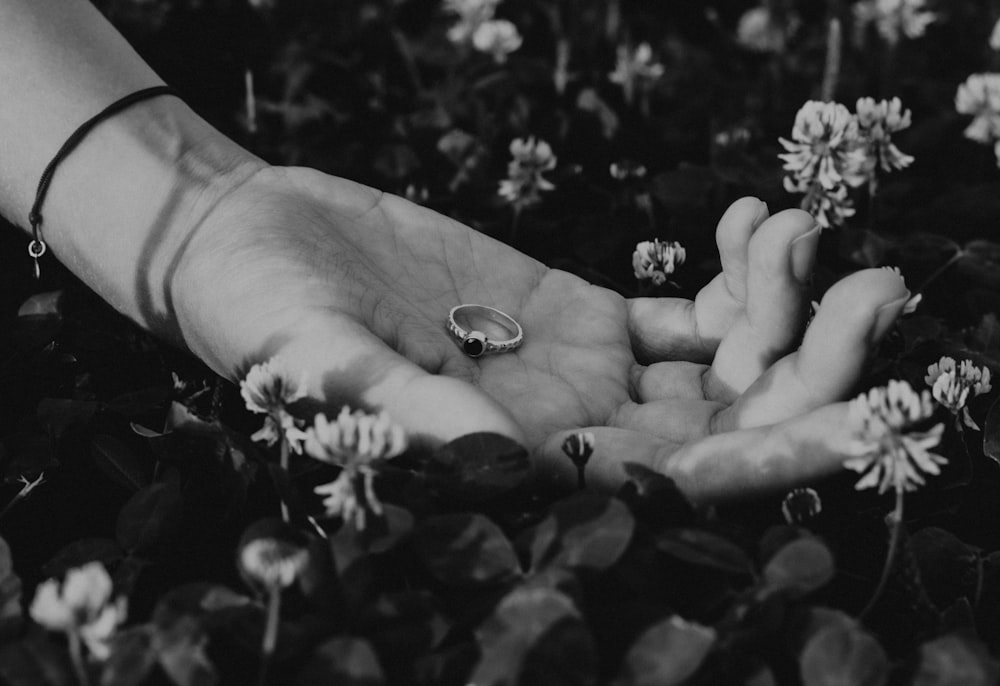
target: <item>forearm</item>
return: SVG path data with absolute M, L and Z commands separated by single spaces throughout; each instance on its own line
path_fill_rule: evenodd
M 177 335 L 171 303 L 172 279 L 199 219 L 229 187 L 263 164 L 212 128 L 175 97 L 162 96 L 136 104 L 97 125 L 56 170 L 42 209 L 44 238 L 57 258 L 121 311 L 161 333 Z M 0 107 L 0 213 L 24 229 L 41 172 L 62 144 L 79 125 L 127 93 L 163 82 L 89 3 L 83 0 L 5 0 L 0 5 L 0 79 L 7 91 Z

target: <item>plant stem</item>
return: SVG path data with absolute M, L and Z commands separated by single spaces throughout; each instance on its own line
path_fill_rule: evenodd
M 515 246 L 518 239 L 519 224 L 522 210 L 519 205 L 515 205 L 513 209 L 510 233 L 510 244 Z
M 964 255 L 964 251 L 961 247 L 956 245 L 957 249 L 955 254 L 942 265 L 929 275 L 921 284 L 919 288 L 914 291 L 914 293 L 922 293 L 925 288 L 951 266 L 957 262 Z
M 829 22 L 826 56 L 820 99 L 825 102 L 832 102 L 835 96 L 840 74 L 842 54 L 842 33 L 840 20 L 836 17 L 832 17 Z
M 564 95 L 568 81 L 568 67 L 570 59 L 570 52 L 571 48 L 569 40 L 563 37 L 558 40 L 556 44 L 556 63 L 553 75 L 553 83 L 557 94 Z
M 275 583 L 270 586 L 265 629 L 262 641 L 262 655 L 258 682 L 260 686 L 265 686 L 267 679 L 267 674 L 271 659 L 276 647 L 280 613 L 281 595 L 281 584 Z
M 289 454 L 289 445 L 284 431 L 282 429 L 280 441 L 280 466 L 284 476 L 288 474 Z M 279 493 L 280 504 L 281 510 L 282 520 L 287 523 L 290 519 L 289 510 L 288 506 L 280 492 Z
M 865 607 L 858 615 L 858 619 L 862 620 L 873 608 L 884 590 L 895 562 L 902 529 L 904 498 L 904 488 L 896 486 L 896 501 L 894 510 L 890 515 L 891 524 L 890 541 L 885 563 L 877 586 L 871 598 Z
M 257 123 L 257 109 L 255 93 L 254 78 L 252 70 L 247 68 L 244 73 L 245 103 L 244 102 L 245 110 L 246 127 L 248 134 L 252 136 L 256 134 L 258 130 Z
M 621 24 L 621 13 L 620 0 L 608 0 L 605 18 L 605 37 L 610 43 L 614 44 L 617 40 Z
M 0 520 L 22 499 L 21 493 L 17 493 L 0 511 Z
M 868 184 L 868 229 L 874 231 L 876 224 L 876 211 L 878 184 L 877 170 L 873 169 Z
M 83 657 L 81 639 L 77 629 L 71 629 L 68 634 L 70 655 L 76 677 L 81 686 L 90 686 L 90 682 Z

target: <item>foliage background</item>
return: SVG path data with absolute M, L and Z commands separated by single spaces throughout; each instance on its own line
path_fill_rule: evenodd
M 819 486 L 823 512 L 787 523 L 779 499 L 697 513 L 662 479 L 639 473 L 618 499 L 587 495 L 557 501 L 515 489 L 521 467 L 516 448 L 486 442 L 455 453 L 486 464 L 497 497 L 477 504 L 454 495 L 455 465 L 440 455 L 415 459 L 385 480 L 386 500 L 397 505 L 385 531 L 364 537 L 330 523 L 331 545 L 312 537 L 313 562 L 331 581 L 297 589 L 286 605 L 277 667 L 301 683 L 318 674 L 332 683 L 466 683 L 500 684 L 517 673 L 521 683 L 825 683 L 846 668 L 856 683 L 992 683 L 1000 650 L 1000 513 L 997 466 L 1000 417 L 989 396 L 972 404 L 983 434 L 948 432 L 945 446 L 953 464 L 929 489 L 908 499 L 906 542 L 888 591 L 862 626 L 852 619 L 870 596 L 886 555 L 885 501 L 853 491 L 846 475 Z M 452 45 L 445 34 L 452 20 L 435 0 L 101 0 L 98 5 L 163 77 L 218 128 L 272 163 L 308 165 L 411 197 L 555 265 L 627 294 L 638 293 L 630 262 L 636 242 L 658 237 L 687 245 L 689 263 L 677 276 L 679 294 L 691 296 L 719 269 L 712 231 L 727 204 L 744 194 L 757 195 L 775 211 L 798 202 L 782 190 L 778 137 L 788 135 L 797 108 L 820 93 L 831 15 L 850 27 L 851 2 L 770 2 L 772 10 L 798 14 L 802 21 L 781 53 L 754 53 L 735 40 L 737 23 L 752 2 L 620 2 L 620 23 L 609 30 L 606 1 L 504 0 L 497 13 L 517 24 L 525 43 L 503 66 Z M 233 388 L 178 351 L 162 346 L 124 321 L 65 273 L 47 269 L 42 292 L 62 291 L 59 301 L 34 298 L 22 236 L 4 231 L 0 256 L 0 451 L 6 503 L 19 490 L 18 477 L 46 473 L 44 486 L 0 515 L 0 531 L 13 552 L 13 572 L 28 602 L 35 584 L 91 559 L 103 560 L 130 601 L 130 625 L 110 664 L 92 668 L 109 683 L 249 683 L 256 675 L 263 612 L 236 568 L 235 554 L 248 523 L 277 512 L 268 456 L 245 438 L 256 428 Z M 954 111 L 955 88 L 970 74 L 1000 67 L 986 40 L 1000 12 L 996 1 L 939 0 L 926 36 L 890 48 L 871 32 L 861 45 L 846 34 L 836 100 L 851 105 L 858 96 L 901 97 L 915 124 L 894 139 L 917 162 L 884 181 L 877 199 L 840 230 L 824 232 L 815 292 L 862 266 L 898 265 L 912 288 L 926 284 L 920 309 L 894 331 L 862 386 L 905 377 L 919 387 L 926 366 L 945 353 L 1000 371 L 1000 247 L 992 242 L 1000 212 L 1000 173 L 992 150 L 962 138 L 967 121 Z M 12 583 L 2 584 L 0 680 L 15 684 L 72 683 L 63 644 L 12 610 Z M 517 218 L 496 194 L 512 138 L 530 134 L 549 141 L 557 154 L 556 190 Z M 650 43 L 665 71 L 648 92 L 648 108 L 628 103 L 609 78 L 619 44 Z M 555 50 L 562 40 L 571 47 L 565 90 L 555 88 Z M 673 682 L 664 674 L 682 653 L 705 657 Z M 302 494 L 322 475 L 300 464 L 291 475 Z M 230 599 L 206 611 L 207 589 L 224 588 L 250 605 Z M 544 630 L 521 645 L 510 641 L 545 616 Z M 646 171 L 621 181 L 609 174 L 610 165 Z M 255 127 L 247 107 L 247 72 L 253 75 Z M 981 667 L 979 682 L 943 664 Z M 444 471 L 424 498 L 429 463 Z M 299 524 L 318 507 L 308 499 L 298 504 Z M 171 372 L 189 385 L 178 392 Z

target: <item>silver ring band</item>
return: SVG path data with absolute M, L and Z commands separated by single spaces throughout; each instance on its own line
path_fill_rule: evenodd
M 489 353 L 501 353 L 510 351 L 520 346 L 523 340 L 523 330 L 518 322 L 500 310 L 488 306 L 472 304 L 464 304 L 453 307 L 449 312 L 447 324 L 448 331 L 458 340 L 464 353 L 470 357 L 476 358 Z M 506 332 L 507 338 L 490 337 L 481 329 L 489 328 Z M 476 319 L 480 320 L 477 327 Z

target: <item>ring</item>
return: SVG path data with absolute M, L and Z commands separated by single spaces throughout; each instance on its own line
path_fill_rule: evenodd
M 518 322 L 500 310 L 487 306 L 471 304 L 463 304 L 454 307 L 449 311 L 447 329 L 460 342 L 462 350 L 468 357 L 477 358 L 485 354 L 508 352 L 518 347 L 523 342 L 523 330 Z M 488 330 L 491 335 L 487 335 L 484 330 Z

